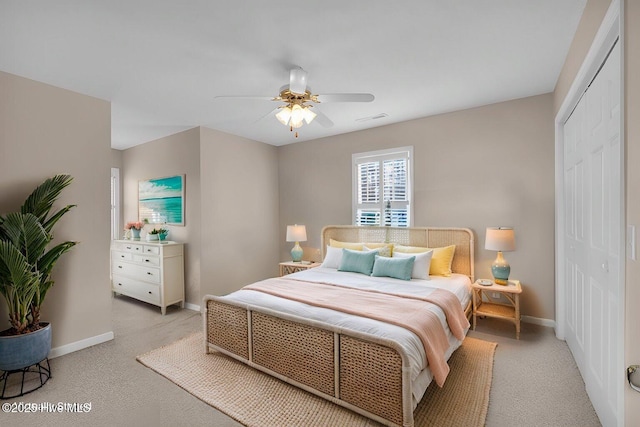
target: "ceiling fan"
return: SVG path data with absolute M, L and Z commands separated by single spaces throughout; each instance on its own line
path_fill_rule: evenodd
M 279 96 L 273 97 L 265 97 L 241 96 L 237 97 L 217 96 L 215 98 L 230 98 L 261 99 L 283 103 L 263 117 L 268 116 L 277 111 L 275 117 L 283 124 L 289 127 L 291 132 L 300 127 L 305 123 L 309 124 L 315 119 L 323 127 L 332 127 L 334 123 L 329 118 L 316 108 L 316 104 L 335 102 L 372 102 L 375 98 L 373 94 L 365 93 L 312 94 L 311 88 L 307 86 L 307 79 L 308 73 L 300 67 L 295 67 L 290 70 L 290 83 L 280 88 Z M 294 137 L 298 137 L 297 130 Z

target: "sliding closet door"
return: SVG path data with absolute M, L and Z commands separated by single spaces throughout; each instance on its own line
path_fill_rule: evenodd
M 566 253 L 565 257 L 566 309 L 566 321 L 567 329 L 566 340 L 579 367 L 584 366 L 586 347 L 585 320 L 585 304 L 587 295 L 585 281 L 588 270 L 588 238 L 586 234 L 589 220 L 586 207 L 587 193 L 588 189 L 585 183 L 587 171 L 586 158 L 585 104 L 583 98 L 565 124 L 564 131 L 564 163 L 565 223 L 565 243 Z
M 620 311 L 624 308 L 620 273 L 622 260 L 620 251 L 621 233 L 621 191 L 620 82 L 620 60 L 619 43 L 617 43 L 603 66 L 583 96 L 564 127 L 565 248 L 566 318 L 567 331 L 566 339 L 584 379 L 588 393 L 604 426 L 618 426 L 622 361 L 622 326 Z

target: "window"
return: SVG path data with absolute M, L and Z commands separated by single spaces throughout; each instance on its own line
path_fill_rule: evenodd
M 406 227 L 411 226 L 412 220 L 411 210 L 412 182 L 412 167 L 413 147 L 401 147 L 395 149 L 353 154 L 352 158 L 353 190 L 353 212 L 355 225 L 385 225 L 399 227 Z

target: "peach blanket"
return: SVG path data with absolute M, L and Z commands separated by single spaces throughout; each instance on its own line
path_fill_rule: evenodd
M 445 313 L 449 327 L 455 337 L 462 341 L 469 324 L 459 301 L 455 295 L 447 290 L 437 289 L 427 296 L 417 296 L 382 292 L 376 290 L 351 288 L 329 284 L 274 278 L 255 283 L 244 287 L 245 289 L 257 291 L 319 307 L 331 309 L 350 314 L 382 321 L 406 328 L 416 334 L 423 344 L 429 366 L 438 385 L 442 387 L 449 372 L 449 367 L 444 357 L 449 345 L 445 331 L 436 313 L 432 310 L 434 304 L 441 308 Z

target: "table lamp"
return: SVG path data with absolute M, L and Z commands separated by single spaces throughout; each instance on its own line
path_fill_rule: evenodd
M 302 261 L 303 251 L 299 244 L 300 241 L 307 241 L 306 228 L 304 225 L 299 225 L 288 225 L 287 227 L 286 242 L 295 242 L 295 244 L 291 251 L 292 258 L 293 262 L 298 262 Z
M 493 263 L 491 268 L 495 284 L 507 285 L 510 272 L 510 266 L 503 256 L 502 251 L 515 251 L 515 236 L 513 228 L 507 227 L 488 227 L 486 230 L 485 249 L 490 250 L 498 251 L 497 257 Z

